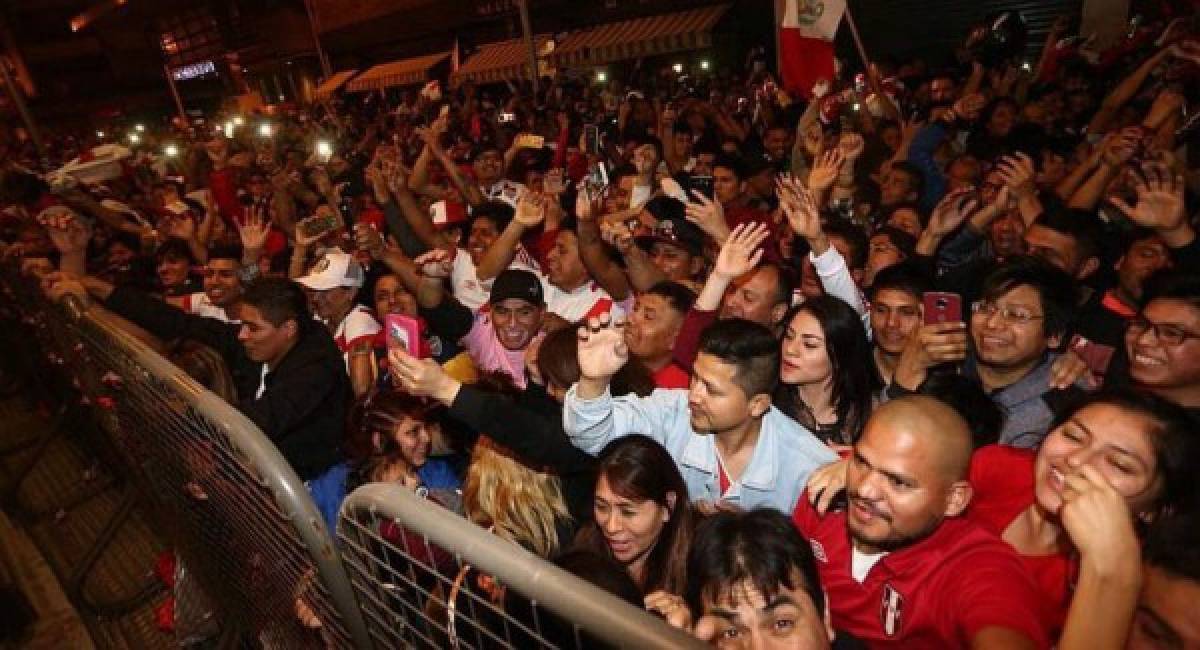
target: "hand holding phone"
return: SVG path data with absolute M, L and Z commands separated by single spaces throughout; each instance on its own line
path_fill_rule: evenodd
M 401 349 L 414 358 L 422 358 L 422 330 L 420 322 L 416 318 L 401 314 L 386 314 L 385 319 L 386 344 L 389 351 L 393 349 Z
M 325 212 L 316 214 L 297 223 L 297 228 L 299 232 L 309 239 L 316 239 L 341 228 L 343 224 L 340 213 L 335 212 Z

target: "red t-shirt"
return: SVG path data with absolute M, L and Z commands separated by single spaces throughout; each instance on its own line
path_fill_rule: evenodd
M 236 220 L 240 219 L 243 209 L 238 199 L 237 188 L 237 170 L 231 167 L 227 167 L 212 171 L 209 176 L 209 186 L 220 215 L 227 224 L 232 226 Z
M 657 388 L 672 389 L 688 389 L 690 385 L 690 375 L 675 363 L 671 363 L 661 369 L 653 373 L 653 380 Z
M 999 445 L 988 445 L 977 450 L 972 458 L 969 480 L 975 490 L 966 517 L 986 530 L 1000 537 L 1016 518 L 1034 504 L 1036 451 Z M 1057 553 L 1052 555 L 1034 556 L 1020 556 L 1042 595 L 1042 614 L 1055 639 L 1061 633 L 1069 607 L 1077 574 L 1077 561 L 1072 555 Z
M 1033 603 L 1038 597 L 1035 586 L 1013 549 L 972 522 L 959 518 L 946 519 L 932 535 L 913 545 L 890 553 L 876 562 L 861 585 L 851 576 L 852 544 L 846 526 L 846 513 L 840 510 L 821 517 L 811 505 L 806 494 L 801 496 L 793 516 L 794 523 L 812 546 L 831 611 L 833 627 L 846 632 L 876 648 L 935 649 L 970 646 L 971 639 L 985 627 L 1003 627 L 1018 631 L 1034 641 L 1042 649 L 1050 645 Z

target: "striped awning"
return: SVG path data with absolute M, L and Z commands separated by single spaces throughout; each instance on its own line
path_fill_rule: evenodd
M 730 6 L 726 4 L 603 25 L 569 34 L 550 57 L 551 62 L 560 67 L 598 65 L 610 62 L 711 47 L 711 33 L 715 24 Z
M 347 84 L 346 88 L 347 92 L 359 92 L 377 90 L 394 86 L 419 84 L 427 81 L 429 70 L 449 57 L 449 52 L 435 54 L 401 60 L 374 66 L 363 73 Z
M 485 83 L 498 82 L 511 79 L 524 79 L 529 77 L 529 53 L 523 39 L 486 44 L 462 64 L 457 72 L 451 74 L 455 84 L 470 81 L 477 83 Z M 550 38 L 547 34 L 534 37 L 535 48 L 540 52 Z
M 357 73 L 357 70 L 344 70 L 333 74 L 318 85 L 314 92 L 314 100 L 321 101 L 327 99 L 331 96 Z

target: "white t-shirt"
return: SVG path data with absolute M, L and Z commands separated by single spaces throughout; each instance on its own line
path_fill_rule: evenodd
M 632 295 L 626 300 L 618 303 L 603 289 L 593 282 L 589 282 L 570 292 L 565 291 L 551 284 L 545 276 L 539 273 L 539 277 L 542 282 L 544 295 L 548 311 L 561 317 L 569 323 L 575 323 L 606 312 L 614 316 L 624 316 L 630 308 L 633 299 Z
M 240 321 L 229 318 L 224 308 L 214 305 L 205 292 L 196 292 L 182 297 L 182 308 L 185 312 L 204 317 L 216 319 L 227 323 L 236 324 L 240 324 Z
M 348 351 L 363 340 L 373 341 L 377 334 L 382 330 L 382 326 L 376 321 L 370 311 L 362 305 L 356 305 L 339 324 L 334 333 L 334 339 L 344 358 L 349 370 L 349 358 Z
M 851 573 L 855 581 L 861 584 L 864 583 L 871 569 L 889 553 L 883 552 L 875 554 L 869 554 L 863 553 L 852 547 L 852 560 Z
M 473 312 L 477 312 L 488 301 L 494 278 L 484 281 L 478 280 L 476 267 L 467 250 L 459 248 L 456 252 L 450 278 L 452 290 L 456 299 Z M 518 244 L 514 259 L 508 268 L 525 270 L 533 272 L 541 277 L 537 262 L 522 245 Z

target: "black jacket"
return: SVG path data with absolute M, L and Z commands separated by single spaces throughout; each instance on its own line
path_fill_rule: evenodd
M 299 339 L 265 380 L 265 390 L 261 398 L 255 398 L 262 376 L 263 364 L 250 359 L 238 338 L 239 326 L 187 313 L 135 290 L 117 287 L 105 303 L 109 309 L 163 339 L 188 338 L 209 346 L 223 357 L 237 388 L 239 401 L 236 407 L 259 427 L 274 443 L 302 480 L 310 480 L 340 461 L 346 408 L 351 392 L 344 361 L 330 334 L 315 322 L 301 324 Z

